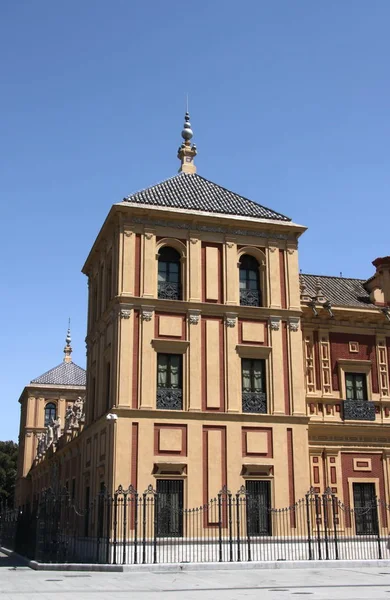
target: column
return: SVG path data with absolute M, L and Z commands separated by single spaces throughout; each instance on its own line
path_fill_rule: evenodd
M 237 353 L 236 347 L 238 342 L 238 322 L 236 313 L 226 313 L 225 318 L 225 369 L 227 376 L 226 394 L 227 412 L 231 412 L 236 413 L 241 412 L 241 393 L 240 384 L 241 380 L 240 367 L 240 359 Z
M 133 365 L 133 346 L 134 324 L 134 312 L 131 304 L 121 304 L 117 317 L 117 330 L 116 359 L 116 376 L 117 376 L 115 388 L 116 394 L 115 403 L 120 407 L 124 406 L 128 407 L 132 407 L 132 387 Z
M 201 257 L 201 241 L 197 234 L 190 232 L 190 243 L 188 249 L 187 273 L 188 289 L 188 300 L 194 302 L 201 302 L 201 276 L 202 272 Z
M 189 411 L 201 411 L 202 404 L 201 397 L 202 382 L 205 375 L 202 371 L 202 350 L 201 321 L 200 310 L 189 310 L 187 323 L 188 333 L 187 333 L 190 344 L 188 351 L 188 400 L 187 405 Z
M 280 274 L 280 269 L 278 247 L 270 245 L 267 249 L 267 256 L 268 278 L 268 306 L 271 308 L 281 308 L 281 297 Z
M 145 230 L 142 240 L 143 242 L 142 246 L 143 248 L 141 263 L 141 273 L 142 289 L 141 296 L 152 298 L 157 296 L 157 270 L 156 247 L 156 238 L 154 230 Z
M 154 337 L 154 324 L 155 318 L 154 311 L 154 307 L 141 306 L 141 330 L 140 365 L 140 409 L 150 409 L 155 408 L 156 404 L 156 353 L 150 342 Z
M 237 252 L 237 246 L 235 238 L 226 238 L 224 246 L 224 291 L 225 289 L 224 295 L 227 305 L 237 305 L 239 302 L 239 270 L 237 265 L 238 261 Z
M 298 252 L 295 246 L 289 246 L 286 253 L 287 295 L 287 307 L 291 309 L 296 309 L 300 310 L 301 306 L 300 301 L 299 269 L 298 258 Z
M 300 328 L 300 321 L 299 317 L 289 317 L 288 325 L 289 353 L 290 357 L 289 364 L 291 387 L 290 386 L 291 406 L 291 411 L 293 415 L 301 416 L 306 414 L 305 386 L 303 362 L 303 357 L 302 334 Z
M 285 414 L 284 381 L 283 347 L 281 324 L 281 320 L 280 317 L 270 317 L 269 322 L 270 327 L 269 330 L 270 344 L 272 347 L 272 351 L 270 357 L 270 362 L 268 390 L 272 392 L 272 402 L 270 402 L 270 412 L 274 414 Z

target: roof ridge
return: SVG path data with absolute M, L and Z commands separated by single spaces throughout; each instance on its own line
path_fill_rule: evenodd
M 343 280 L 351 280 L 355 281 L 364 282 L 363 283 L 367 281 L 367 279 L 363 279 L 355 277 L 333 276 L 335 275 L 321 275 L 309 273 L 300 273 L 300 276 L 306 276 L 328 278 Z

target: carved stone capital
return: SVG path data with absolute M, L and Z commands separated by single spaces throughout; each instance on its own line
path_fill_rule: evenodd
M 121 319 L 129 319 L 131 315 L 131 313 L 133 306 L 130 304 L 124 304 L 126 305 L 121 305 L 119 311 L 119 315 Z
M 289 327 L 290 331 L 297 332 L 299 331 L 300 319 L 299 317 L 289 317 Z
M 188 321 L 190 325 L 196 325 L 199 323 L 200 319 L 201 311 L 196 309 L 193 309 L 188 311 Z
M 235 328 L 237 317 L 237 313 L 226 313 L 225 316 L 225 323 L 227 327 Z
M 141 317 L 143 321 L 151 321 L 154 311 L 154 307 L 148 306 L 141 306 Z
M 280 328 L 280 326 L 281 318 L 277 316 L 270 316 L 269 319 L 270 329 L 274 331 L 278 331 Z

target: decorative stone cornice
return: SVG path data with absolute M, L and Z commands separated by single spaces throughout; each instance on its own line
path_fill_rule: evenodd
M 290 331 L 297 332 L 299 331 L 300 319 L 299 317 L 289 317 L 289 327 Z
M 199 323 L 200 319 L 201 311 L 196 309 L 190 309 L 188 312 L 188 321 L 190 325 L 196 325 Z
M 131 313 L 133 306 L 132 304 L 124 304 L 120 306 L 119 311 L 119 315 L 121 319 L 129 319 L 131 315 Z
M 237 313 L 226 313 L 225 316 L 225 323 L 227 327 L 235 328 L 237 317 Z
M 280 324 L 281 318 L 277 316 L 271 316 L 269 317 L 269 321 L 270 329 L 273 331 L 278 331 L 280 328 Z
M 150 306 L 141 306 L 141 317 L 143 321 L 151 321 L 153 316 L 154 311 L 154 307 Z

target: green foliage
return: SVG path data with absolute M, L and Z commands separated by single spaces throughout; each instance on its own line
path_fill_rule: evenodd
M 0 441 L 0 504 L 5 503 L 9 506 L 13 505 L 14 492 L 17 468 L 18 450 L 18 445 L 12 441 Z

